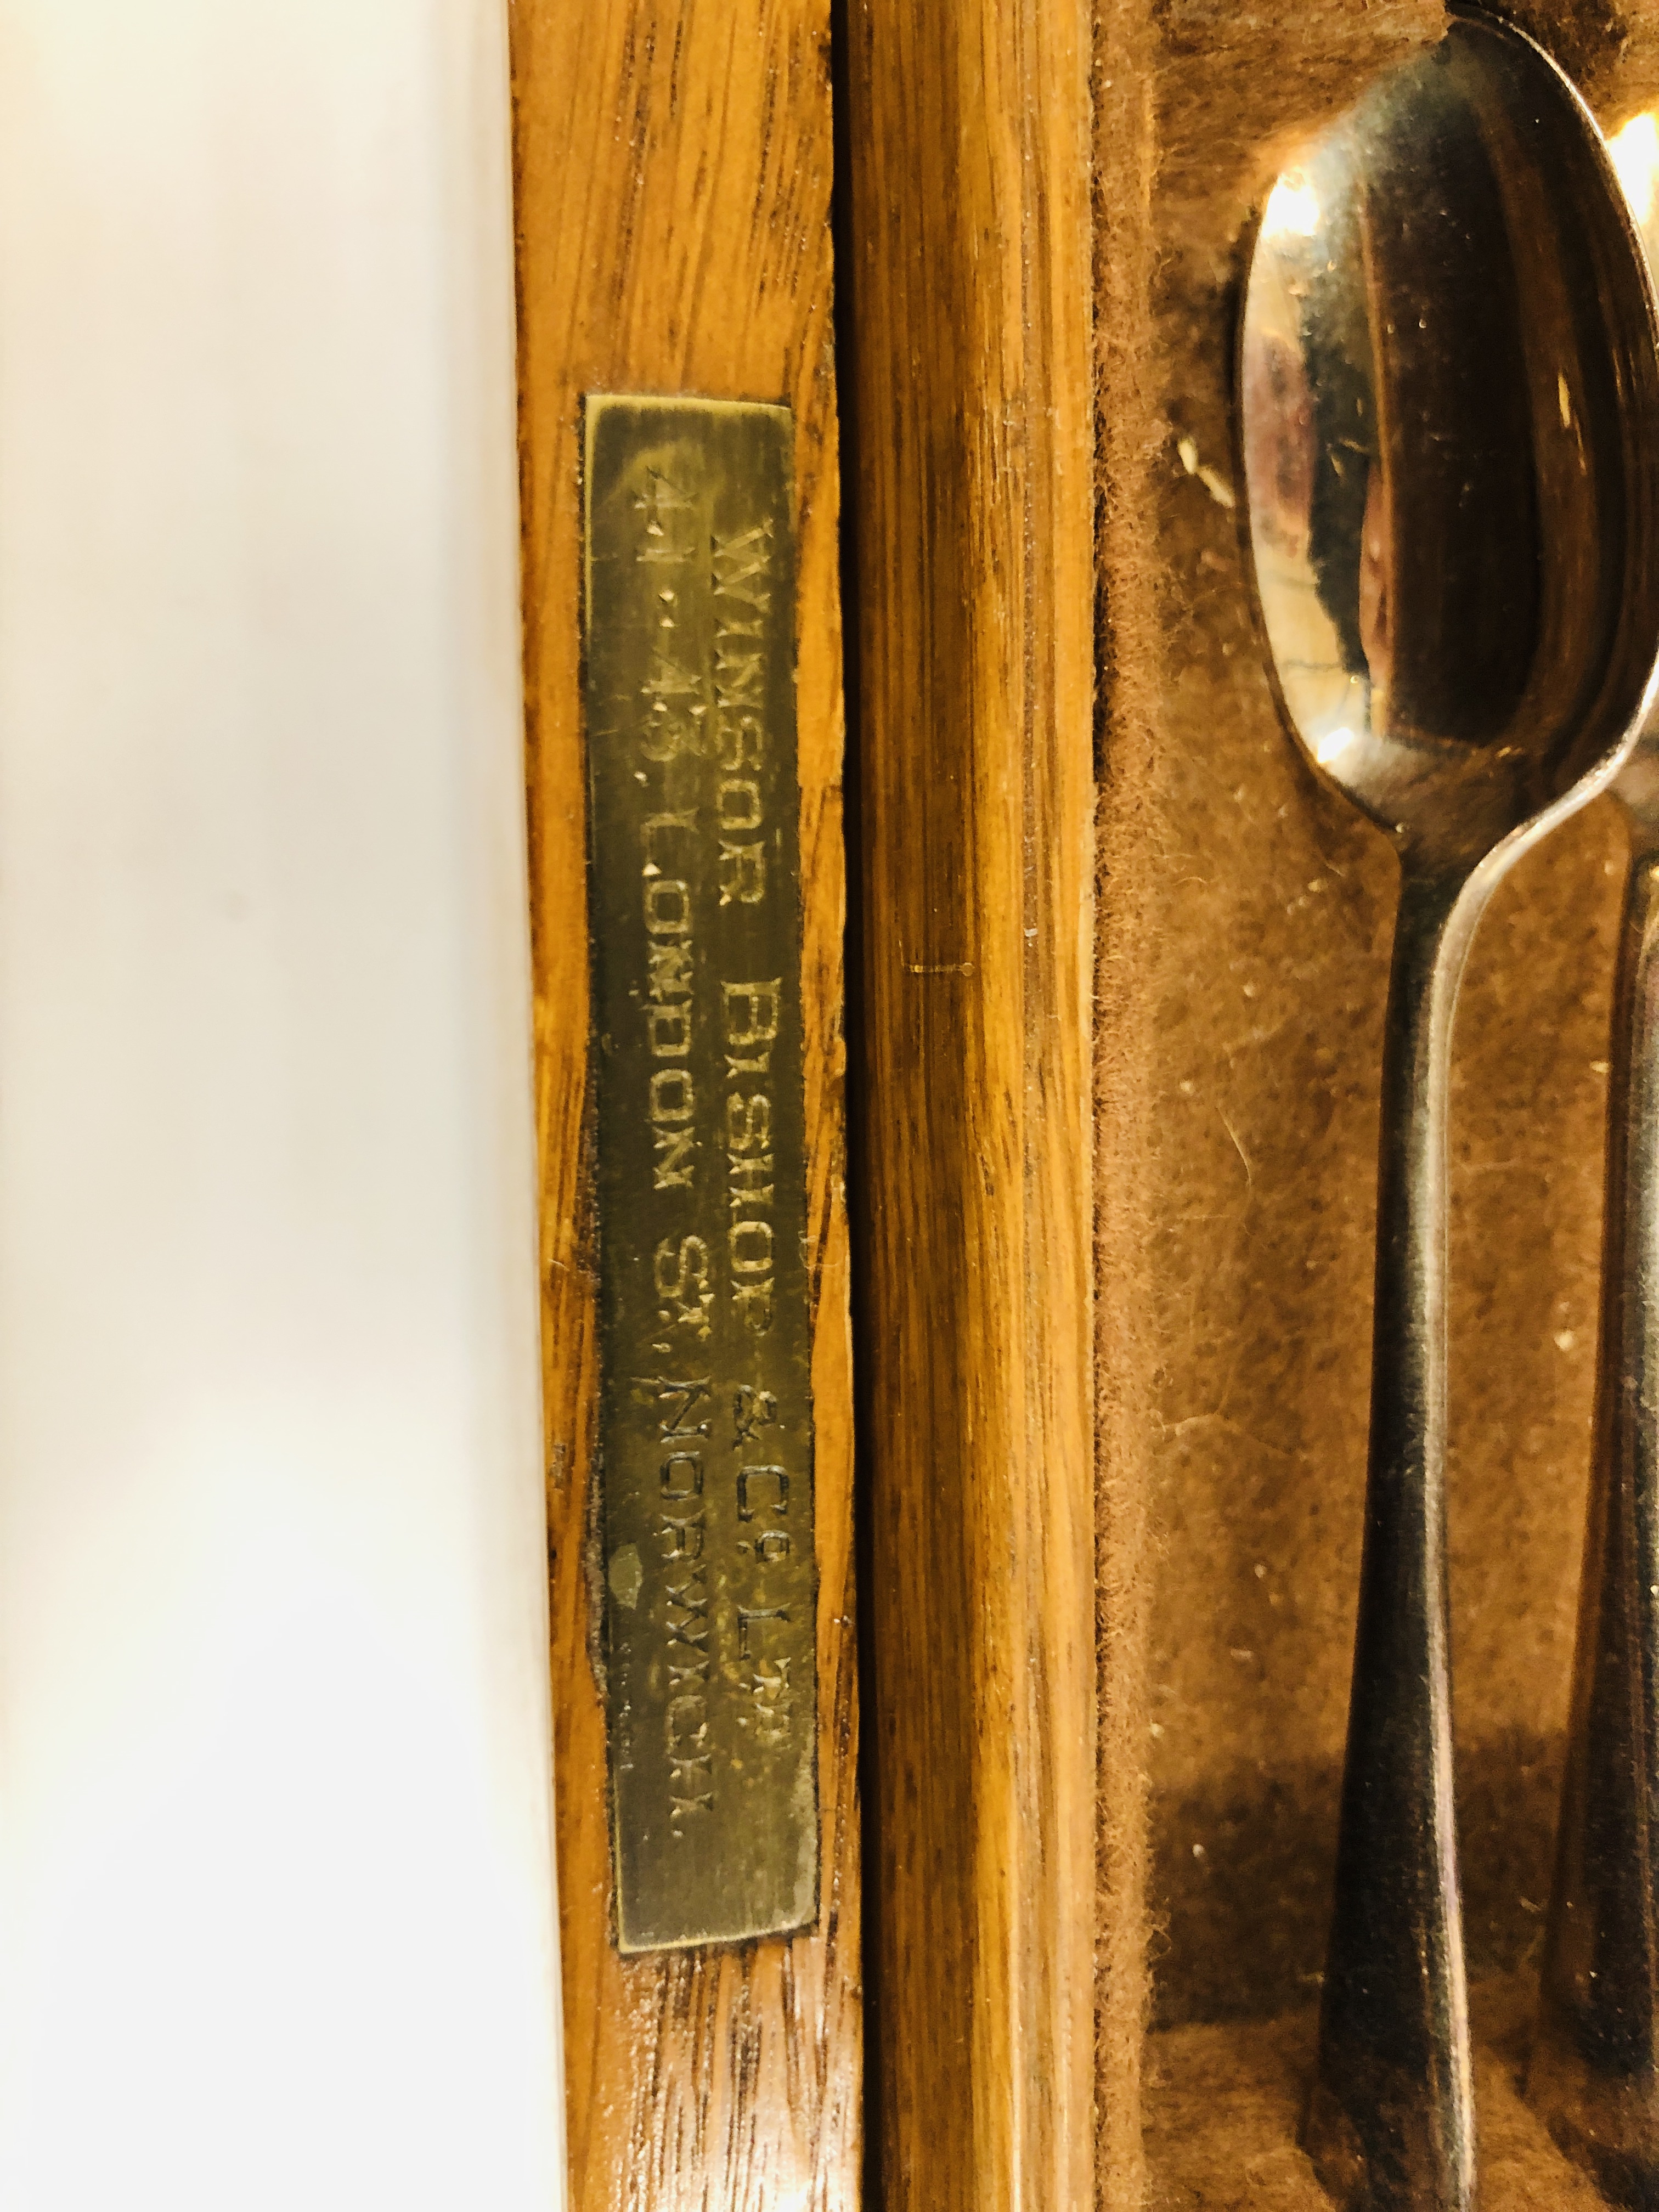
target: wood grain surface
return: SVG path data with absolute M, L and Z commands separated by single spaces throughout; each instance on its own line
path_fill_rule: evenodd
M 832 150 L 823 0 L 516 0 L 513 11 L 520 286 L 525 590 L 555 1724 L 572 2203 L 577 2212 L 769 2212 L 852 2207 L 859 2199 L 860 2069 L 857 1711 L 851 1584 L 853 1480 L 843 1136 L 842 708 L 830 210 Z M 587 1097 L 588 959 L 585 894 L 585 775 L 580 708 L 580 397 L 586 389 L 642 391 L 787 400 L 796 411 L 799 744 L 811 1271 L 819 1285 L 814 1349 L 823 1911 L 817 1931 L 788 1942 L 623 1960 L 612 1938 L 603 1717 L 590 1651 L 595 1378 Z
M 860 885 L 861 1384 L 867 1412 L 866 1690 L 874 2056 L 871 2091 L 882 2204 L 892 2212 L 1079 2212 L 1092 2201 L 1094 1705 L 1089 1160 L 1092 637 L 1089 9 L 1071 0 L 846 0 L 841 312 L 852 447 Z

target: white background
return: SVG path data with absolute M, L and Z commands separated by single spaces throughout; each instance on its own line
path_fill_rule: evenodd
M 561 2165 L 523 860 L 506 49 L 499 0 L 0 0 L 0 2203 L 9 2212 L 550 2212 Z

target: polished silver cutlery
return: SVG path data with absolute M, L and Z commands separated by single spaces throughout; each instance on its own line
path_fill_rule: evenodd
M 1568 1755 L 1528 2092 L 1563 2149 L 1593 2173 L 1616 2203 L 1659 2209 L 1659 732 L 1647 738 L 1613 787 L 1630 825 L 1632 853 L 1622 927 L 1611 1060 L 1601 1329 L 1591 1488 Z
M 1564 2151 L 1593 2174 L 1612 2201 L 1632 2208 L 1659 2208 L 1659 719 L 1650 718 L 1611 788 L 1627 825 L 1630 849 L 1612 1024 L 1600 1346 L 1591 1483 L 1567 1761 L 1541 1977 L 1540 2013 L 1526 2087 Z M 1652 173 L 1637 211 L 1650 257 L 1659 252 Z
M 1659 365 L 1650 283 L 1630 216 L 1593 118 L 1557 67 L 1523 35 L 1475 12 L 1457 14 L 1440 46 L 1378 81 L 1275 185 L 1252 245 L 1242 322 L 1238 398 L 1249 554 L 1266 652 L 1285 722 L 1318 775 L 1390 837 L 1401 880 L 1382 1054 L 1371 1410 L 1363 1554 L 1334 1894 L 1305 2144 L 1325 2187 L 1346 2205 L 1468 2212 L 1475 2175 L 1471 2076 L 1455 1836 L 1444 1544 L 1447 1078 L 1455 1000 L 1474 929 L 1497 883 L 1522 852 L 1613 780 L 1652 700 L 1659 639 Z

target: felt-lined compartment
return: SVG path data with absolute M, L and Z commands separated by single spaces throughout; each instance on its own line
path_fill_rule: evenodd
M 1234 498 L 1229 383 L 1243 225 L 1273 174 L 1371 71 L 1441 29 L 1437 9 L 1320 1 L 1246 15 L 1176 1 L 1146 33 L 1155 99 L 1137 116 L 1106 84 L 1103 111 L 1104 416 L 1141 425 L 1139 442 L 1107 428 L 1101 994 L 1103 1695 L 1108 1757 L 1134 1758 L 1146 1795 L 1146 1865 L 1134 1865 L 1134 1785 L 1106 1781 L 1103 2047 L 1126 2034 L 1131 1930 L 1146 1926 L 1150 1960 L 1145 2114 L 1155 2204 L 1315 2206 L 1325 2201 L 1295 2142 L 1325 1936 L 1357 1584 L 1368 1401 L 1379 1055 L 1397 872 L 1384 842 L 1305 771 L 1279 727 L 1250 619 Z M 1596 2202 L 1518 2099 L 1550 1869 L 1582 1546 L 1595 1355 L 1608 1013 L 1626 842 L 1619 817 L 1601 802 L 1516 867 L 1480 927 L 1458 1012 L 1454 1075 L 1449 1529 L 1459 1797 L 1486 2208 Z M 1634 9 L 1535 8 L 1524 17 L 1613 128 L 1659 91 L 1659 3 Z M 1127 2202 L 1134 2176 L 1109 2114 L 1102 2135 L 1105 2200 Z M 1146 322 L 1109 313 L 1136 254 L 1148 271 Z M 1125 1684 L 1144 1621 L 1144 1703 Z M 1125 1502 L 1144 1480 L 1147 1522 Z

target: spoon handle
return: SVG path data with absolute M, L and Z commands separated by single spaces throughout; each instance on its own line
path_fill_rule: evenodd
M 1650 2205 L 1659 2200 L 1659 1963 L 1655 1880 L 1659 1856 L 1659 851 L 1638 849 L 1628 878 L 1613 1016 L 1595 1446 L 1581 1594 L 1572 1713 L 1535 2043 L 1527 2092 L 1559 2143 L 1619 2203 Z
M 1403 869 L 1383 1049 L 1370 1434 L 1361 1577 L 1333 1917 L 1322 1991 L 1317 2071 L 1304 2141 L 1324 2187 L 1345 2206 L 1378 2212 L 1466 2212 L 1474 2198 L 1473 2102 L 1453 1805 L 1444 1530 L 1448 1084 L 1452 1012 L 1480 900 L 1467 879 L 1412 867 Z

